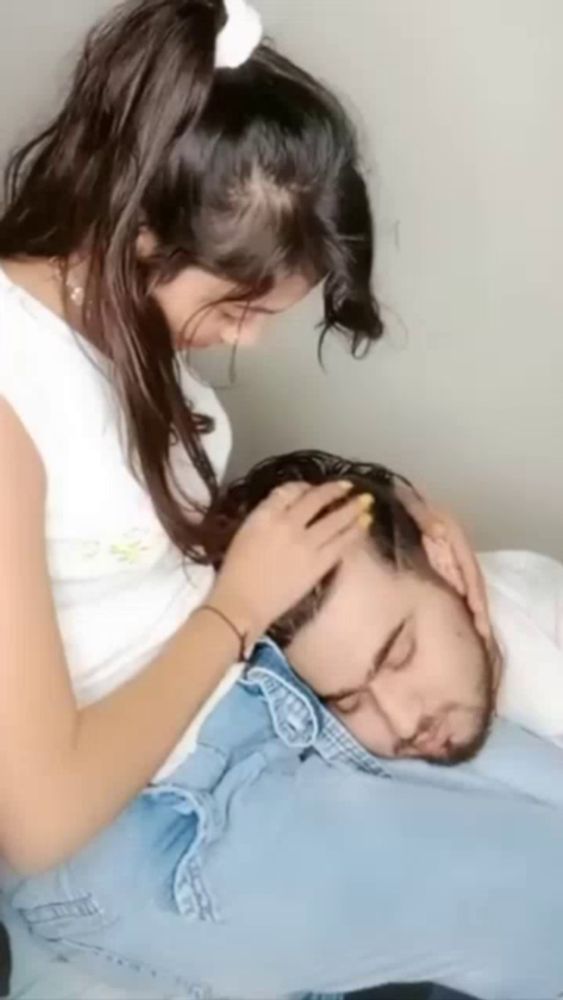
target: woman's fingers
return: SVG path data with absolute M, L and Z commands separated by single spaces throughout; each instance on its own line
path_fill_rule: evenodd
M 370 494 L 357 496 L 336 509 L 324 515 L 309 528 L 308 533 L 311 540 L 318 548 L 322 548 L 330 544 L 351 528 L 357 527 L 365 533 L 369 528 L 373 520 L 374 499 Z
M 463 597 L 467 596 L 466 584 L 461 571 L 456 561 L 453 557 L 448 545 L 442 540 L 438 541 L 423 535 L 423 543 L 426 554 L 431 566 L 437 574 L 441 577 Z
M 262 502 L 262 509 L 273 512 L 285 512 L 294 506 L 311 488 L 309 484 L 304 482 L 288 482 L 274 489 L 267 499 Z
M 364 514 L 353 522 L 344 530 L 335 536 L 322 547 L 320 554 L 324 575 L 338 565 L 350 549 L 366 537 L 371 521 L 370 516 Z
M 310 487 L 291 507 L 291 515 L 293 523 L 302 527 L 306 527 L 316 520 L 326 509 L 337 503 L 342 501 L 352 488 L 350 483 L 338 481 L 333 481 L 322 485 Z
M 473 615 L 476 627 L 481 635 L 488 641 L 492 631 L 485 580 L 475 553 L 467 535 L 455 519 L 442 511 L 438 511 L 422 497 L 404 483 L 400 482 L 396 484 L 396 494 L 400 501 L 423 533 L 425 549 L 432 565 L 465 599 Z

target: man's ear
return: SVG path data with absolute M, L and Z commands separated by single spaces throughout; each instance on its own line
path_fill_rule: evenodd
M 432 568 L 448 585 L 454 589 L 459 596 L 466 598 L 467 594 L 465 583 L 456 560 L 452 547 L 446 539 L 433 539 L 424 535 L 423 544 L 425 553 Z

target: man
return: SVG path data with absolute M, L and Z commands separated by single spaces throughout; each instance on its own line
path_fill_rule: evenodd
M 563 746 L 563 567 L 547 558 L 526 553 L 498 553 L 481 557 L 489 592 L 494 636 L 487 644 L 478 633 L 463 599 L 454 588 L 447 550 L 425 550 L 420 532 L 404 508 L 396 489 L 397 479 L 381 466 L 349 462 L 321 452 L 302 452 L 265 461 L 230 489 L 224 510 L 236 520 L 260 502 L 275 485 L 292 480 L 318 483 L 337 478 L 350 480 L 358 491 L 374 497 L 374 518 L 369 537 L 348 555 L 342 566 L 270 630 L 292 667 L 365 748 L 382 757 L 419 758 L 438 764 L 455 764 L 472 759 L 484 744 L 495 712 Z
M 6 887 L 25 924 L 58 955 L 130 989 L 152 983 L 152 995 L 267 1000 L 331 1000 L 373 984 L 432 981 L 484 1000 L 553 1000 L 563 997 L 563 780 L 563 751 L 498 718 L 476 759 L 451 769 L 408 758 L 423 751 L 441 762 L 467 756 L 483 743 L 500 674 L 492 647 L 483 645 L 461 600 L 429 566 L 414 527 L 394 494 L 393 476 L 385 470 L 310 454 L 265 463 L 228 492 L 224 512 L 236 520 L 279 483 L 299 478 L 314 482 L 347 475 L 363 493 L 368 489 L 377 497 L 372 542 L 273 628 L 276 640 L 259 643 L 241 679 L 203 720 L 196 748 L 167 783 L 156 785 L 127 809 L 114 824 L 62 869 Z M 375 733 L 370 713 L 370 737 L 388 740 L 388 753 L 402 752 L 403 759 L 385 759 L 369 751 L 353 733 L 344 698 L 370 697 L 381 666 L 391 677 L 381 698 L 387 728 Z M 408 688 L 409 726 L 403 724 L 392 682 L 421 663 L 425 684 Z M 314 634 L 326 610 L 349 590 L 352 598 L 335 607 L 339 630 Z M 433 658 L 456 659 L 455 686 L 441 674 L 429 685 Z M 381 618 L 373 573 L 384 567 L 391 577 Z M 323 672 L 316 652 L 332 655 L 332 643 L 339 654 Z M 144 861 L 147 837 L 153 846 L 150 866 Z M 309 680 L 301 679 L 289 665 L 288 655 Z M 313 682 L 330 702 L 327 706 L 312 690 Z M 346 678 L 333 672 L 348 663 Z M 367 588 L 370 604 L 358 604 Z

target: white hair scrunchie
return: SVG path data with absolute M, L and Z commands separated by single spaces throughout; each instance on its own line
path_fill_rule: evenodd
M 262 40 L 263 34 L 263 27 L 261 18 L 257 10 L 250 5 L 246 0 L 224 0 L 227 16 L 227 22 L 217 37 L 215 64 L 217 69 L 235 69 L 243 65 L 250 57 Z

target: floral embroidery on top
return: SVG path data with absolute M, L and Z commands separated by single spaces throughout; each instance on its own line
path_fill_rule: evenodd
M 127 563 L 129 565 L 135 565 L 149 549 L 149 545 L 139 538 L 135 539 L 125 540 L 110 545 L 110 553 L 121 562 Z
M 100 576 L 100 574 L 133 571 L 143 568 L 149 569 L 172 550 L 171 542 L 160 527 L 135 527 L 121 532 L 118 529 L 115 533 L 105 537 L 86 537 L 71 539 L 51 539 L 49 546 L 49 567 L 52 578 L 57 580 L 80 579 Z

